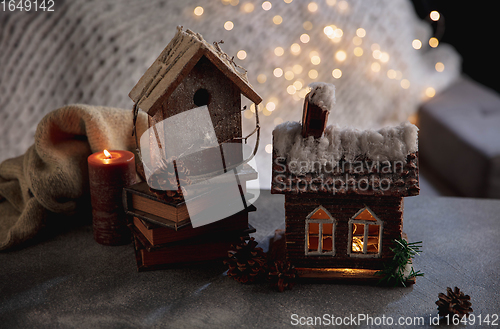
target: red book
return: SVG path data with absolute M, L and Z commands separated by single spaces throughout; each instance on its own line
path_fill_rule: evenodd
M 255 232 L 254 228 L 250 226 L 245 230 L 234 231 L 230 233 L 215 235 L 206 235 L 197 239 L 185 240 L 179 243 L 171 243 L 160 246 L 152 246 L 144 236 L 133 227 L 134 240 L 137 265 L 139 271 L 152 270 L 173 267 L 182 264 L 203 262 L 217 260 L 226 258 L 228 252 L 233 244 L 237 243 L 241 236 L 246 236 L 250 233 Z
M 191 222 L 186 226 L 176 230 L 151 223 L 146 220 L 134 216 L 133 220 L 133 224 L 149 242 L 152 245 L 159 245 L 188 239 L 201 236 L 207 234 L 217 234 L 248 229 L 248 213 L 244 211 L 213 223 L 195 228 L 192 227 Z

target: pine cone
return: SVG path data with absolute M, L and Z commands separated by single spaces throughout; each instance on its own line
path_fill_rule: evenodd
M 297 278 L 297 272 L 294 267 L 290 262 L 284 261 L 276 261 L 271 267 L 268 276 L 272 287 L 277 287 L 280 292 L 283 292 L 286 288 L 291 290 L 294 285 Z
M 438 315 L 443 316 L 457 314 L 461 318 L 467 315 L 474 310 L 471 307 L 470 296 L 461 292 L 459 288 L 455 287 L 454 291 L 449 287 L 447 287 L 447 295 L 440 293 L 438 294 L 439 300 L 435 302 L 438 307 Z
M 228 251 L 228 259 L 224 261 L 224 264 L 228 265 L 229 269 L 227 273 L 229 277 L 233 277 L 237 281 L 243 283 L 249 283 L 253 282 L 265 273 L 266 256 L 262 248 L 257 248 L 257 243 L 254 238 L 245 237 L 241 237 L 239 244 L 232 245 L 232 249 Z
M 156 194 L 159 198 L 167 201 L 173 199 L 178 200 L 183 198 L 183 191 L 181 187 L 190 185 L 191 181 L 188 176 L 189 174 L 189 169 L 185 167 L 183 161 L 179 160 L 174 157 L 172 157 L 167 160 L 162 159 L 157 169 L 150 177 L 148 184 L 152 192 Z

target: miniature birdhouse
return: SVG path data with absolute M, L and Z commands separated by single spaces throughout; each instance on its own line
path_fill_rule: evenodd
M 272 194 L 285 194 L 286 232 L 286 257 L 297 269 L 301 278 L 341 279 L 352 278 L 360 280 L 379 278 L 374 273 L 384 268 L 384 264 L 391 261 L 394 254 L 390 249 L 395 241 L 403 236 L 403 197 L 419 195 L 417 127 L 408 123 L 376 131 L 330 126 L 323 130 L 324 120 L 318 126 L 311 121 L 320 111 L 314 108 L 315 114 L 309 112 L 314 107 L 331 107 L 334 102 L 331 92 L 321 97 L 306 97 L 302 124 L 295 122 L 286 122 L 276 127 L 273 134 Z M 314 87 L 310 94 L 314 96 L 318 88 L 331 88 L 326 83 Z M 315 137 L 314 141 L 300 136 L 305 131 Z
M 246 182 L 258 178 L 257 172 L 248 163 L 257 150 L 259 138 L 258 110 L 255 114 L 256 128 L 252 134 L 243 138 L 241 123 L 242 95 L 257 105 L 262 100 L 249 83 L 244 69 L 222 50 L 217 42 L 212 45 L 206 42 L 200 34 L 178 27 L 177 33 L 129 94 L 134 103 L 134 121 L 140 108 L 147 113 L 149 118 L 149 127 L 140 137 L 136 135 L 138 151 L 144 170 L 145 181 L 124 190 L 124 204 L 127 214 L 134 216 L 131 226 L 133 231 L 138 269 L 153 269 L 179 263 L 209 261 L 226 257 L 228 248 L 241 237 L 256 231 L 248 223 L 248 212 L 257 210 L 252 204 L 255 197 L 246 191 Z M 256 132 L 256 140 L 252 155 L 243 157 L 242 140 L 246 139 Z
M 150 126 L 175 115 L 202 106 L 207 106 L 218 143 L 241 143 L 242 134 L 241 119 L 241 94 L 256 104 L 262 100 L 247 80 L 246 71 L 235 63 L 229 56 L 222 51 L 218 43 L 212 45 L 205 41 L 202 36 L 189 30 L 184 31 L 179 26 L 177 33 L 129 94 L 130 98 L 136 103 L 139 108 L 148 113 L 150 120 Z M 241 156 L 231 155 L 236 158 L 230 160 L 234 163 L 241 162 Z

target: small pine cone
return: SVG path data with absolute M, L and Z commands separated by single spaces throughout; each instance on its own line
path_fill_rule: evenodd
M 440 298 L 436 301 L 436 305 L 438 305 L 438 314 L 441 316 L 452 315 L 457 314 L 461 318 L 467 315 L 474 310 L 471 308 L 470 295 L 464 295 L 459 288 L 455 287 L 453 291 L 450 287 L 447 287 L 447 294 L 439 293 L 438 297 Z
M 150 187 L 150 190 L 163 200 L 167 200 L 171 199 L 178 200 L 183 198 L 183 193 L 182 186 L 187 186 L 191 184 L 191 181 L 189 177 L 189 169 L 185 167 L 182 160 L 178 160 L 174 157 L 172 157 L 167 160 L 162 159 L 157 169 L 147 182 Z
M 241 237 L 239 243 L 232 245 L 232 249 L 228 251 L 228 259 L 224 261 L 224 264 L 228 265 L 228 275 L 237 281 L 243 283 L 249 283 L 253 282 L 259 278 L 262 277 L 265 272 L 266 258 L 266 254 L 264 253 L 262 248 L 257 248 L 257 243 L 254 238 L 245 237 Z
M 290 262 L 284 261 L 275 261 L 273 265 L 271 265 L 268 277 L 271 283 L 271 287 L 276 287 L 281 292 L 288 288 L 290 291 L 295 284 L 297 277 L 297 272 L 294 267 Z

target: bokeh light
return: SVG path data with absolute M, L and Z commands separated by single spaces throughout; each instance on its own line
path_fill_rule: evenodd
M 234 27 L 234 23 L 231 21 L 226 21 L 224 24 L 224 28 L 229 31 L 233 29 Z
M 204 11 L 203 7 L 199 6 L 194 9 L 194 13 L 196 16 L 200 16 L 203 15 Z

